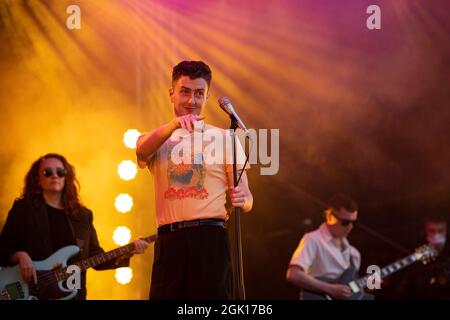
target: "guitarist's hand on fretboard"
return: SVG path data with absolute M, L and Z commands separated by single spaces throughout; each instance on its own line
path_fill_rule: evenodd
M 146 241 L 140 238 L 137 239 L 133 241 L 135 249 L 132 253 L 135 254 L 143 254 L 147 248 L 148 244 Z
M 117 259 L 115 263 L 116 265 L 120 265 L 121 264 L 123 260 L 131 258 L 132 255 L 137 254 L 143 254 L 147 248 L 148 246 L 148 242 L 140 238 L 137 238 L 137 239 L 133 241 L 134 249 L 128 254 L 123 255 L 118 258 Z

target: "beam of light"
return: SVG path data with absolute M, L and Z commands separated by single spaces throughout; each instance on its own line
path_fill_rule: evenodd
M 121 179 L 128 181 L 134 179 L 137 173 L 137 167 L 135 163 L 133 161 L 129 160 L 124 160 L 118 165 L 118 169 L 117 172 Z
M 124 134 L 123 141 L 125 146 L 130 149 L 135 149 L 137 140 L 141 134 L 142 133 L 135 129 L 128 129 Z
M 131 281 L 133 277 L 133 272 L 131 268 L 129 267 L 124 267 L 120 268 L 117 268 L 115 271 L 115 278 L 117 282 L 123 285 L 129 284 Z
M 133 206 L 133 198 L 128 194 L 121 194 L 117 196 L 115 200 L 115 204 L 114 204 L 117 211 L 123 213 L 125 213 L 130 212 Z
M 122 246 L 128 243 L 130 243 L 129 242 L 131 238 L 131 233 L 130 229 L 124 226 L 117 226 L 113 233 L 113 239 L 116 244 Z

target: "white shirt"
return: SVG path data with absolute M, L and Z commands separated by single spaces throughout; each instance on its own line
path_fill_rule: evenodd
M 302 238 L 297 248 L 292 257 L 289 265 L 296 265 L 302 267 L 306 274 L 315 277 L 321 276 L 333 279 L 335 279 L 342 275 L 343 272 L 352 265 L 358 270 L 360 266 L 361 258 L 359 251 L 355 247 L 351 246 L 346 238 L 342 238 L 342 247 L 336 245 L 326 223 L 322 223 L 320 227 L 314 231 L 305 234 Z

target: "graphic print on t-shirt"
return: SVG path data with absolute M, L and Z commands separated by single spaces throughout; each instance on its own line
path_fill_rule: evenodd
M 168 163 L 167 170 L 168 188 L 165 192 L 164 197 L 170 200 L 180 200 L 186 198 L 192 198 L 201 200 L 208 198 L 208 193 L 204 186 L 204 182 L 206 171 L 203 157 L 201 149 L 200 151 L 191 150 L 191 161 L 187 163 L 183 161 L 177 164 L 172 161 L 171 157 L 173 148 L 180 142 L 175 141 L 168 144 Z

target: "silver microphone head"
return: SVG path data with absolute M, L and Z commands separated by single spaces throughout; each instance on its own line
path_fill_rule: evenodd
M 231 111 L 234 111 L 233 107 L 231 105 L 230 101 L 225 97 L 220 97 L 218 101 L 219 102 L 219 106 L 229 115 L 232 115 L 233 112 Z
M 248 136 L 249 132 L 248 130 L 235 111 L 232 105 L 228 99 L 229 98 L 223 97 L 221 97 L 218 99 L 219 105 L 228 115 L 233 117 L 235 118 L 238 125 Z

